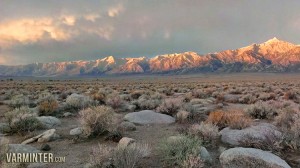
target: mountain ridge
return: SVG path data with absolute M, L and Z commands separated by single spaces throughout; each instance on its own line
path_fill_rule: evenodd
M 258 44 L 255 43 L 248 46 L 232 50 L 225 50 L 220 52 L 210 53 L 202 55 L 192 51 L 180 53 L 158 55 L 152 58 L 141 57 L 133 58 L 117 58 L 113 56 L 108 56 L 104 58 L 88 61 L 74 61 L 42 63 L 35 63 L 24 65 L 10 66 L 0 65 L 0 76 L 65 76 L 88 75 L 95 75 L 99 76 L 103 75 L 145 73 L 174 73 L 178 74 L 204 72 L 300 72 L 300 46 L 284 41 L 280 40 L 275 37 L 265 42 Z

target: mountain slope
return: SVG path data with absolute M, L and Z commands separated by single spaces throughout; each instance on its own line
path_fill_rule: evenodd
M 208 54 L 204 55 L 200 55 L 194 52 L 188 52 L 171 54 L 159 55 L 149 59 L 145 57 L 133 58 L 116 58 L 112 56 L 105 57 L 105 58 L 92 61 L 79 61 L 63 62 L 41 63 L 35 63 L 26 65 L 14 66 L 0 66 L 0 76 L 63 76 L 86 75 L 100 75 L 121 74 L 144 73 L 163 73 L 174 72 L 178 73 L 199 72 L 279 72 L 300 72 L 300 46 L 274 38 L 260 44 L 255 44 L 234 50 L 226 50 L 221 52 Z

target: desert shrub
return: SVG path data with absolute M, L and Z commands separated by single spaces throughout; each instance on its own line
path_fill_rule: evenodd
M 48 116 L 49 115 L 53 115 L 53 114 L 58 108 L 58 103 L 56 99 L 51 95 L 47 96 L 39 100 L 38 105 L 39 115 L 44 115 Z
M 255 96 L 251 94 L 245 94 L 247 95 L 243 95 L 240 99 L 239 97 L 239 102 L 245 104 L 252 104 L 256 102 L 257 100 L 256 96 Z
M 295 109 L 289 108 L 285 108 L 281 110 L 280 109 L 279 115 L 275 117 L 274 124 L 282 129 L 286 131 L 291 129 L 292 125 L 294 124 L 296 119 L 297 119 L 297 111 L 293 110 Z
M 138 167 L 138 163 L 142 160 L 141 159 L 149 155 L 150 153 L 150 149 L 148 145 L 146 144 L 141 144 L 135 143 L 128 146 L 118 146 L 113 153 L 113 164 L 115 167 L 122 168 L 133 168 Z
M 122 94 L 121 93 L 120 98 L 124 101 L 130 102 L 132 99 L 130 94 Z
M 143 90 L 136 90 L 134 91 L 130 94 L 132 98 L 133 99 L 137 99 L 145 93 Z
M 199 126 L 199 124 L 195 124 L 190 127 L 188 133 L 191 135 L 199 137 L 203 142 L 204 143 L 210 143 L 214 145 L 215 145 L 219 137 L 219 128 L 215 125 L 209 122 L 201 122 Z
M 278 114 L 277 110 L 268 104 L 260 101 L 252 105 L 245 110 L 246 113 L 253 118 L 258 119 L 271 119 Z
M 198 138 L 194 137 L 186 136 L 183 135 L 181 136 L 176 137 L 176 139 L 169 139 L 162 141 L 159 145 L 159 150 L 160 156 L 162 160 L 167 167 L 174 167 L 178 166 L 179 167 L 184 165 L 189 156 L 191 155 L 196 156 L 194 155 L 199 155 L 199 151 L 202 143 Z
M 297 94 L 296 93 L 291 91 L 287 91 L 286 93 L 285 91 L 284 98 L 284 99 L 289 100 L 293 100 L 297 99 Z
M 66 102 L 69 107 L 76 109 L 80 109 L 85 108 L 95 103 L 90 99 L 90 97 L 74 93 L 72 94 L 71 95 L 67 97 Z
M 299 134 L 300 126 L 300 112 L 295 110 L 291 108 L 285 108 L 281 110 L 279 114 L 275 119 L 274 124 L 280 128 L 280 129 L 283 133 L 284 134 L 282 140 L 281 139 L 281 144 L 285 149 L 298 150 L 300 149 L 300 132 Z
M 110 106 L 114 109 L 121 108 L 124 104 L 123 98 L 122 100 L 121 98 L 117 93 L 113 93 L 113 94 L 108 95 L 106 101 L 106 105 Z
M 168 98 L 170 99 L 165 99 L 161 105 L 157 107 L 156 111 L 157 111 L 161 113 L 173 116 L 176 114 L 182 105 L 183 104 L 182 99 L 178 98 Z
M 22 94 L 18 94 L 20 95 L 16 95 L 12 97 L 10 101 L 8 101 L 8 105 L 11 107 L 16 108 L 20 108 L 22 106 L 27 106 L 29 104 L 29 100 L 28 97 Z
M 246 137 L 239 141 L 240 145 L 240 146 L 245 147 L 255 148 L 267 151 L 272 151 L 272 153 L 276 153 L 280 154 L 280 152 L 283 148 L 282 144 L 281 146 L 281 141 L 283 137 L 281 137 L 274 131 L 264 132 L 264 136 L 265 135 L 264 139 L 258 138 L 258 137 L 246 134 L 244 136 Z
M 182 168 L 201 168 L 205 167 L 204 161 L 200 158 L 199 154 L 190 154 L 192 155 L 188 155 L 186 159 L 186 161 L 185 159 L 182 165 Z
M 176 115 L 176 121 L 180 123 L 184 123 L 188 121 L 191 114 L 192 113 L 182 110 L 180 110 Z
M 39 120 L 36 118 L 37 114 L 33 113 L 28 107 L 22 106 L 22 107 L 14 109 L 14 110 L 9 112 L 5 114 L 5 117 L 11 129 L 11 132 L 14 133 L 24 133 L 33 131 L 37 129 L 42 128 L 42 126 Z
M 216 125 L 221 129 L 227 127 L 229 127 L 233 129 L 242 129 L 247 127 L 251 125 L 252 120 L 241 111 L 215 111 L 210 113 L 206 121 Z
M 80 111 L 79 113 L 80 117 L 79 120 L 82 126 L 84 132 L 86 136 L 95 136 L 100 135 L 104 133 L 113 129 L 113 122 L 114 112 L 112 108 L 105 106 L 98 106 L 96 107 L 91 107 Z
M 161 99 L 155 98 L 152 99 L 151 96 L 147 95 L 143 95 L 139 97 L 136 103 L 136 104 L 139 109 L 146 110 L 144 109 L 148 110 L 152 110 L 158 107 L 161 103 Z
M 192 92 L 192 96 L 196 98 L 207 98 L 208 97 L 207 93 L 206 93 L 201 89 L 194 89 Z
M 98 91 L 100 92 L 94 93 L 92 94 L 91 97 L 93 100 L 97 101 L 101 104 L 104 104 L 106 99 L 106 97 L 105 93 Z
M 98 144 L 98 147 L 92 149 L 92 151 L 90 155 L 90 164 L 95 168 L 102 168 L 111 167 L 113 166 L 112 163 L 111 159 L 112 155 L 114 149 L 111 147 L 100 144 Z

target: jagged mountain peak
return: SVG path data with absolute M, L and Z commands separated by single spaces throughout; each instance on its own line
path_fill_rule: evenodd
M 198 53 L 191 51 L 180 53 L 158 55 L 152 58 L 141 57 L 135 58 L 121 58 L 110 56 L 92 61 L 78 61 L 43 63 L 33 64 L 18 66 L 0 66 L 0 76 L 35 76 L 80 75 L 94 75 L 113 74 L 136 73 L 157 73 L 174 72 L 178 73 L 191 71 L 194 72 L 199 72 L 206 71 L 212 72 L 216 71 L 221 72 L 239 72 L 243 71 L 256 72 L 264 71 L 271 72 L 276 72 L 295 71 L 300 72 L 300 46 L 281 40 L 275 37 L 261 44 L 254 44 L 234 50 L 229 50 L 203 55 L 199 55 Z

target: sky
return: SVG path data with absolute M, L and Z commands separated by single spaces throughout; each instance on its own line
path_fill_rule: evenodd
M 91 60 L 103 58 L 107 56 L 124 57 L 153 57 L 161 54 L 178 53 L 188 51 L 194 51 L 200 54 L 212 53 L 228 49 L 234 49 L 246 46 L 253 43 L 261 43 L 274 37 L 300 45 L 300 0 L 294 0 L 186 0 L 57 0 L 0 0 L 0 65 L 16 65 L 37 62 L 55 62 L 81 60 Z

